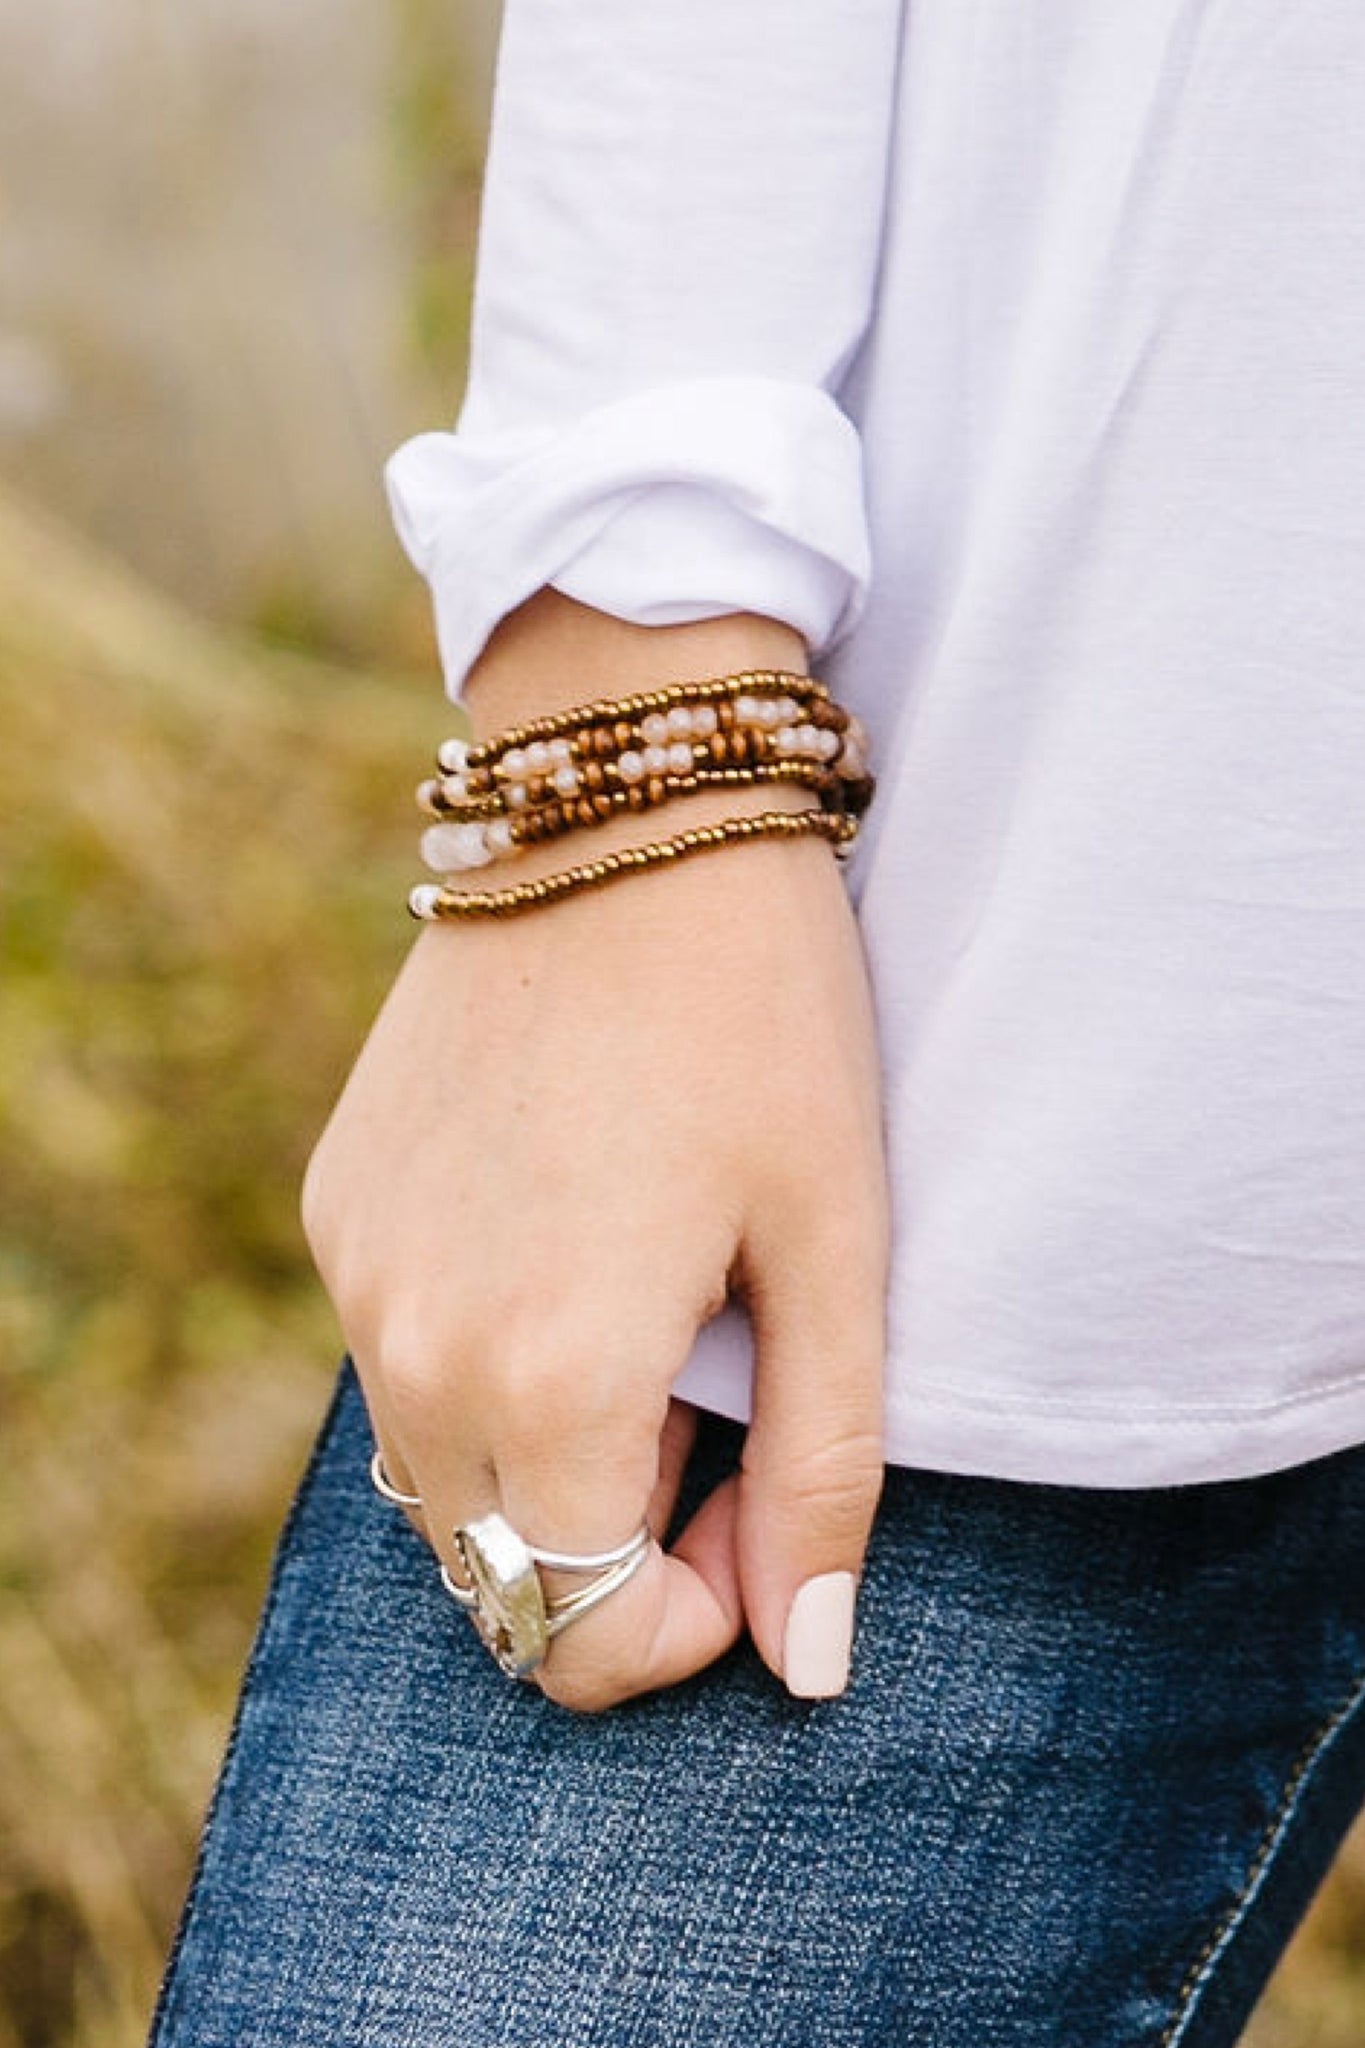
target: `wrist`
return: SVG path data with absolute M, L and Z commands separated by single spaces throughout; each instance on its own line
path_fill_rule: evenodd
M 546 585 L 500 622 L 466 677 L 462 697 L 479 740 L 509 726 L 600 698 L 655 688 L 674 681 L 765 667 L 809 674 L 808 650 L 800 633 L 783 622 L 748 613 L 735 613 L 677 626 L 645 627 L 590 608 Z

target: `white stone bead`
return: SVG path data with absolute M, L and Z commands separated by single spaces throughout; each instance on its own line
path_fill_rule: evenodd
M 486 841 L 484 824 L 475 822 L 456 825 L 453 829 L 462 835 L 463 865 L 467 867 L 475 867 L 488 864 L 494 857 Z
M 429 921 L 435 918 L 442 891 L 440 884 L 424 883 L 416 886 L 409 892 L 408 903 L 413 915 Z
M 714 706 L 708 703 L 697 706 L 692 715 L 694 734 L 700 737 L 708 737 L 715 733 L 718 728 L 718 715 Z
M 450 772 L 462 772 L 467 765 L 470 748 L 468 742 L 455 736 L 442 742 L 437 751 L 437 760 L 443 769 Z
M 519 780 L 528 772 L 526 754 L 523 749 L 513 748 L 499 758 L 497 765 L 497 774 Z
M 692 745 L 685 741 L 675 741 L 668 746 L 666 753 L 668 767 L 673 771 L 680 774 L 690 773 L 694 764 Z
M 527 805 L 529 792 L 526 784 L 521 782 L 511 782 L 505 792 L 505 801 L 510 808 L 519 809 Z
M 616 765 L 622 781 L 628 783 L 635 783 L 643 779 L 646 772 L 645 763 L 640 752 L 633 749 L 623 752 L 618 758 Z
M 754 723 L 759 715 L 759 701 L 753 695 L 741 695 L 735 701 L 734 707 L 735 715 L 742 723 Z
M 789 695 L 784 695 L 778 700 L 781 718 L 784 723 L 795 722 L 799 715 L 800 707 L 796 700 Z
M 666 741 L 669 736 L 668 719 L 663 713 L 655 712 L 649 714 L 641 721 L 640 730 L 642 738 L 649 744 L 657 745 Z
M 816 754 L 819 742 L 819 729 L 810 723 L 801 723 L 796 729 L 798 750 L 807 755 Z
M 795 728 L 788 724 L 783 724 L 777 728 L 774 734 L 774 742 L 783 753 L 790 753 L 795 751 Z
M 827 760 L 832 760 L 840 750 L 841 740 L 838 732 L 830 728 L 820 728 L 818 753 Z
M 462 774 L 452 774 L 443 778 L 441 785 L 442 793 L 452 801 L 461 801 L 468 796 L 468 777 Z
M 679 737 L 692 734 L 693 729 L 693 713 L 687 705 L 674 705 L 666 714 L 667 729 L 670 735 Z
M 650 773 L 663 773 L 668 765 L 668 749 L 658 744 L 645 747 L 641 756 L 645 770 Z
M 446 823 L 435 825 L 422 833 L 419 843 L 420 857 L 426 866 L 439 873 L 451 872 L 463 865 L 455 835 L 459 828 Z
M 542 775 L 548 773 L 551 763 L 551 759 L 548 746 L 544 741 L 537 740 L 530 743 L 525 750 L 526 765 L 528 773 L 534 775 Z
M 425 810 L 431 809 L 441 794 L 442 784 L 438 779 L 428 778 L 419 783 L 415 792 L 415 799 L 419 807 Z
M 422 834 L 420 845 L 421 856 L 425 864 L 437 872 L 446 873 L 486 864 L 492 857 L 485 842 L 483 825 L 475 823 L 445 824 L 434 825 Z
M 765 697 L 759 704 L 758 723 L 769 730 L 774 729 L 783 722 L 781 708 L 778 700 L 773 697 Z
M 579 771 L 571 763 L 556 767 L 553 777 L 553 785 L 557 792 L 564 795 L 571 795 L 578 791 L 580 784 Z
M 505 818 L 496 818 L 487 822 L 484 829 L 487 845 L 499 856 L 510 854 L 515 849 L 519 850 L 517 842 L 513 840 L 510 821 Z
M 866 773 L 866 761 L 861 748 L 854 742 L 846 739 L 840 753 L 836 766 L 841 774 L 849 778 L 859 778 Z
M 549 753 L 552 761 L 559 763 L 570 761 L 572 757 L 572 743 L 565 735 L 559 735 L 550 739 L 548 743 Z

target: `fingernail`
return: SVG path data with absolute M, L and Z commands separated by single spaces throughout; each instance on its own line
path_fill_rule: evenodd
M 851 1658 L 856 1586 L 855 1575 L 849 1571 L 835 1571 L 810 1578 L 799 1587 L 789 1611 L 784 1640 L 784 1676 L 788 1691 L 799 1697 L 830 1697 L 845 1691 Z

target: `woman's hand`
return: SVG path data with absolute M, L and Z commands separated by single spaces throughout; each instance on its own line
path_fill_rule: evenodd
M 757 1376 L 742 1469 L 703 1504 L 669 1554 L 656 1545 L 628 1583 L 555 1637 L 534 1678 L 555 1701 L 590 1711 L 683 1678 L 717 1658 L 748 1623 L 764 1661 L 799 1694 L 842 1689 L 854 1587 L 882 1479 L 881 1397 L 888 1220 L 874 1023 L 856 923 L 830 847 L 807 839 L 723 847 L 511 918 L 425 928 L 414 944 L 310 1160 L 303 1188 L 303 1225 L 357 1367 L 389 1474 L 423 1500 L 423 1533 L 455 1573 L 454 1526 L 496 1507 L 534 1544 L 590 1552 L 622 1542 L 646 1517 L 657 1540 L 668 1524 L 696 1415 L 670 1392 L 701 1324 L 736 1290 L 753 1317 Z M 818 1580 L 787 1637 L 794 1597 Z M 584 1582 L 544 1572 L 550 1594 Z M 671 807 L 700 822 L 702 798 Z M 733 791 L 706 815 L 740 810 Z

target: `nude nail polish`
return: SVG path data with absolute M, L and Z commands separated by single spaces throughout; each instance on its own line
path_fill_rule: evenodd
M 851 1658 L 856 1588 L 856 1576 L 850 1571 L 834 1571 L 810 1578 L 797 1590 L 787 1619 L 784 1643 L 784 1678 L 789 1692 L 798 1697 L 831 1697 L 843 1692 L 847 1684 Z

